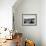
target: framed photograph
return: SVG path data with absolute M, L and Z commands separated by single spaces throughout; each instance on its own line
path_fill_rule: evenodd
M 36 26 L 37 24 L 37 14 L 22 14 L 22 25 L 27 26 Z

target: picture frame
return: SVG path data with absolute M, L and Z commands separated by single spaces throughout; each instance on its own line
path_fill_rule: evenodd
M 36 26 L 37 24 L 37 14 L 22 14 L 22 25 L 25 26 Z

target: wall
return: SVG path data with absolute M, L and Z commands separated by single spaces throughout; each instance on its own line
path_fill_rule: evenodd
M 40 11 L 41 10 L 41 1 L 40 0 L 22 0 L 22 2 L 19 5 L 17 5 L 17 2 L 16 5 L 13 6 L 13 14 L 14 14 L 14 20 L 16 21 L 14 23 L 15 24 L 15 30 L 18 30 L 18 32 L 22 32 L 23 33 L 23 36 L 25 40 L 27 38 L 27 39 L 30 39 L 35 41 L 36 46 L 41 46 L 40 16 L 41 14 L 40 13 L 42 12 Z M 22 14 L 37 14 L 37 26 L 22 26 Z M 17 6 L 16 5 L 17 5 Z
M 42 46 L 46 46 L 46 0 L 42 0 L 41 3 L 41 14 L 40 19 L 41 17 L 40 21 L 41 25 L 40 23 L 41 27 L 41 34 Z
M 12 28 L 12 8 L 13 4 L 17 1 L 15 0 L 0 0 L 0 27 L 6 27 L 10 29 Z

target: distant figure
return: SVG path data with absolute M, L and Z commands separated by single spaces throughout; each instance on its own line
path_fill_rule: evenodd
M 7 29 L 6 27 L 4 31 L 8 30 Z

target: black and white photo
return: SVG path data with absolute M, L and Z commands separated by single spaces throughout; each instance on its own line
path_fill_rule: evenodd
M 22 14 L 22 24 L 25 25 L 29 26 L 33 26 L 37 24 L 37 14 Z

